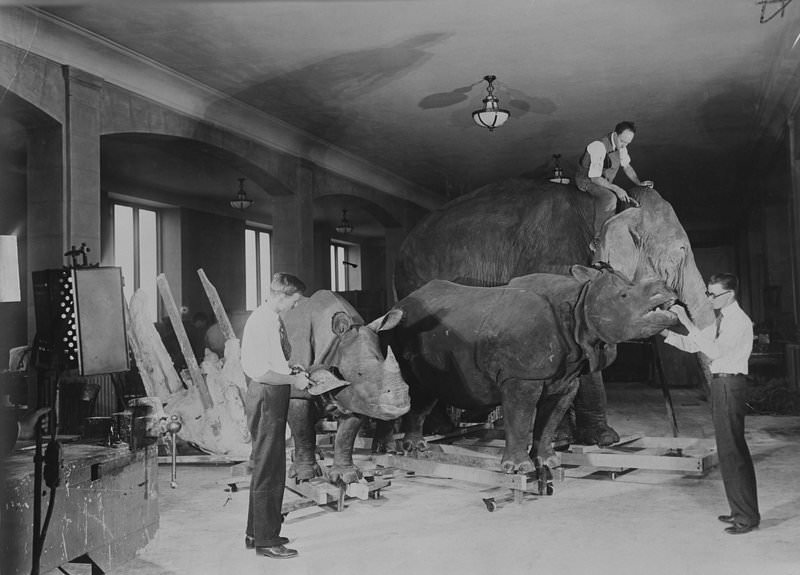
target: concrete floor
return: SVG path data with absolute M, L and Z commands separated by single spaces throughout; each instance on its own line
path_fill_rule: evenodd
M 480 499 L 483 486 L 430 477 L 395 478 L 379 500 L 350 500 L 342 513 L 316 506 L 288 515 L 283 531 L 301 555 L 288 561 L 262 558 L 243 548 L 248 490 L 228 494 L 217 481 L 231 476 L 228 467 L 181 466 L 178 470 L 179 488 L 169 489 L 169 466 L 160 468 L 161 526 L 154 540 L 130 562 L 108 575 L 299 574 L 369 574 L 393 575 L 523 573 L 646 575 L 668 574 L 800 574 L 800 417 L 748 416 L 748 438 L 758 475 L 762 522 L 760 530 L 741 536 L 729 536 L 715 516 L 728 512 L 718 469 L 699 479 L 666 472 L 634 471 L 612 479 L 583 468 L 568 470 L 564 482 L 556 482 L 554 497 L 529 497 L 521 505 L 510 503 L 490 514 Z M 670 437 L 661 391 L 638 384 L 609 384 L 609 419 L 622 435 L 639 433 L 659 437 Z M 692 390 L 672 390 L 682 437 L 713 438 L 708 407 Z

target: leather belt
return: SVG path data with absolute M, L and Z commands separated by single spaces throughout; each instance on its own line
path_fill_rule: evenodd
M 738 373 L 712 373 L 712 378 L 734 377 L 740 376 L 744 376 L 746 374 Z

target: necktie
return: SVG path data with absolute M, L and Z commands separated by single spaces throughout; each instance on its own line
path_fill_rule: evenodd
M 291 346 L 283 320 L 279 316 L 279 331 L 282 350 L 285 357 L 285 359 L 289 360 L 291 355 Z
M 720 329 L 722 318 L 722 313 L 718 312 L 716 312 L 716 327 L 715 338 L 719 338 L 720 333 Z

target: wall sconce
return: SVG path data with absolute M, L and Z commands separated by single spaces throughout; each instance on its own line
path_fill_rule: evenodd
M 238 178 L 239 184 L 239 190 L 235 198 L 230 201 L 230 206 L 235 209 L 244 210 L 250 207 L 254 202 L 254 201 L 248 198 L 243 188 L 243 184 L 246 178 Z
M 343 235 L 348 234 L 352 232 L 354 228 L 352 224 L 349 221 L 346 216 L 347 210 L 343 208 L 342 213 L 342 219 L 340 223 L 335 228 L 338 233 Z
M 21 302 L 17 236 L 11 235 L 0 235 L 0 302 Z
M 487 90 L 488 94 L 483 100 L 484 105 L 482 109 L 474 111 L 472 114 L 473 119 L 477 125 L 487 128 L 490 132 L 504 124 L 511 115 L 509 111 L 499 108 L 499 99 L 493 95 L 494 88 L 493 83 L 497 77 L 493 75 L 487 75 L 483 79 L 488 82 Z

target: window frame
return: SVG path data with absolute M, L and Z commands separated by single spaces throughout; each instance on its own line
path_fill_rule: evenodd
M 250 223 L 245 223 L 245 230 L 244 244 L 245 252 L 245 307 L 247 311 L 251 311 L 263 303 L 266 298 L 273 272 L 274 253 L 273 230 L 271 227 Z M 248 278 L 248 267 L 250 263 L 248 260 L 248 249 L 247 245 L 249 232 L 254 232 L 255 260 L 255 306 L 251 307 L 248 296 L 248 292 L 250 289 Z M 259 234 L 264 234 L 268 239 L 269 248 L 267 277 L 265 279 L 261 263 L 262 258 L 261 253 L 262 245 Z

